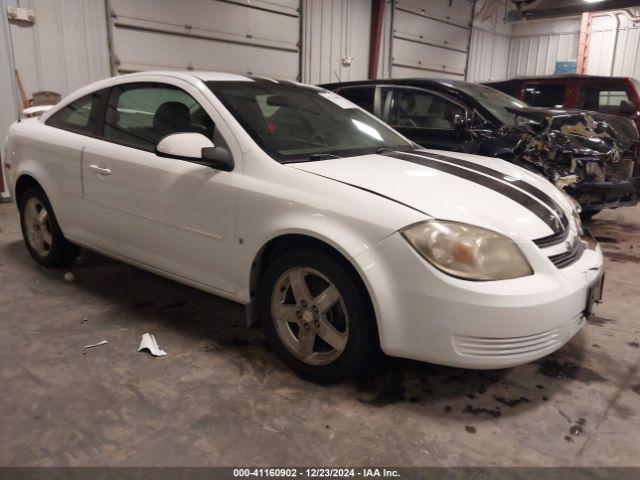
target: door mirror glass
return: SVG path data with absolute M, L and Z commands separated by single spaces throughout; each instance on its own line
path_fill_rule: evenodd
M 202 149 L 202 162 L 210 167 L 218 170 L 230 172 L 234 169 L 235 164 L 231 153 L 228 149 L 221 147 L 207 147 Z
M 214 148 L 213 142 L 201 133 L 175 133 L 164 137 L 156 144 L 156 154 L 160 156 L 185 160 L 199 161 L 203 160 L 203 156 L 202 152 L 204 148 Z

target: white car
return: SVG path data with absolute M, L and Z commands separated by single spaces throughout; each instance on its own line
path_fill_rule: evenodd
M 38 118 L 22 120 L 11 127 L 5 156 L 12 190 L 19 208 L 26 245 L 36 262 L 53 268 L 74 260 L 81 246 L 248 306 L 248 320 L 261 320 L 278 356 L 299 375 L 321 382 L 348 376 L 363 367 L 378 345 L 389 355 L 466 368 L 502 368 L 533 361 L 561 347 L 577 332 L 601 294 L 604 261 L 598 244 L 582 231 L 577 209 L 566 196 L 541 177 L 503 161 L 474 155 L 423 150 L 339 95 L 312 86 L 225 73 L 144 72 L 108 79 L 80 89 Z

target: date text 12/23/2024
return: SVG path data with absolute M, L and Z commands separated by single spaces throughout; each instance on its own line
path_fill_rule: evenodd
M 327 478 L 400 478 L 400 474 L 397 469 L 377 468 L 277 468 L 239 468 L 233 470 L 233 477 L 236 478 Z

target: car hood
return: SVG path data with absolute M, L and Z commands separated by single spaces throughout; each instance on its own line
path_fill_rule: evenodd
M 394 152 L 289 164 L 290 167 L 327 178 L 379 195 L 436 218 L 468 223 L 500 232 L 518 240 L 534 240 L 561 233 L 567 227 L 571 206 L 567 199 L 551 184 L 537 175 L 502 160 L 467 154 L 429 150 L 418 150 L 409 152 Z

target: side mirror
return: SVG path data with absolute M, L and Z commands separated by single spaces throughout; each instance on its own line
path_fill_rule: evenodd
M 636 109 L 633 103 L 630 102 L 626 100 L 622 100 L 619 106 L 618 113 L 622 115 L 630 115 L 634 113 L 635 113 Z
M 467 120 L 464 116 L 459 114 L 455 114 L 453 118 L 453 126 L 455 130 L 460 131 L 465 129 L 467 125 Z
M 161 139 L 156 146 L 156 154 L 163 157 L 174 158 L 189 161 L 202 161 L 202 148 L 214 147 L 213 142 L 202 134 L 198 133 L 174 133 L 166 136 Z
M 234 167 L 234 162 L 230 152 L 226 149 L 221 147 L 215 147 L 212 141 L 202 134 L 198 133 L 174 133 L 166 136 L 160 140 L 156 146 L 155 152 L 158 156 L 177 159 L 191 162 L 210 167 L 218 170 L 227 171 L 232 171 Z

